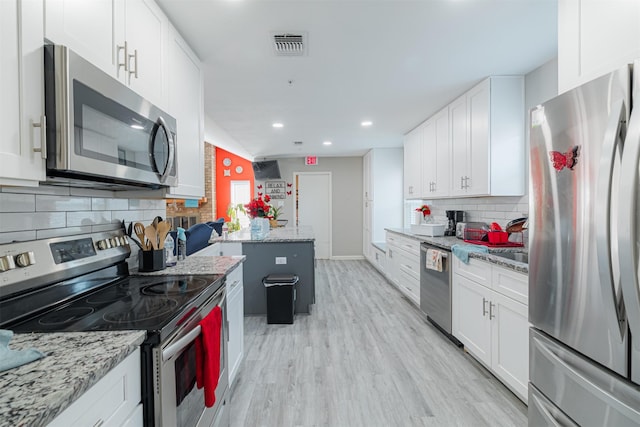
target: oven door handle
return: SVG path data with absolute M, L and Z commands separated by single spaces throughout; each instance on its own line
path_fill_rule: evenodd
M 162 352 L 162 358 L 163 362 L 166 362 L 185 348 L 199 336 L 201 332 L 201 326 L 197 325 L 194 329 L 189 332 L 184 336 L 174 343 L 166 347 Z M 222 292 L 222 297 L 220 301 L 217 306 L 221 307 L 225 304 L 226 298 L 226 288 Z M 224 324 L 220 326 L 224 328 Z

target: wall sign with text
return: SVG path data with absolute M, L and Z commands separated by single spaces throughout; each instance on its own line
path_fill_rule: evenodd
M 287 194 L 286 193 L 286 188 L 285 181 L 265 181 L 265 194 L 270 196 L 272 200 L 273 199 L 286 199 Z

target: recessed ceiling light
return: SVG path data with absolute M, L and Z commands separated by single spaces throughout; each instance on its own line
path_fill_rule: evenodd
M 275 128 L 283 128 L 284 125 L 282 123 L 277 122 L 272 124 L 272 126 Z
M 366 127 L 370 126 L 372 125 L 372 121 L 363 121 L 362 123 L 361 121 L 361 126 Z
M 324 140 L 323 145 L 328 146 L 332 145 L 332 142 L 330 141 L 325 141 Z

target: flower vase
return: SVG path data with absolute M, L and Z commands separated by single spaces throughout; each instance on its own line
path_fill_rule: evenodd
M 424 215 L 423 218 L 423 222 L 421 223 L 430 223 L 432 222 L 432 218 L 431 215 Z
M 263 239 L 269 231 L 269 222 L 267 218 L 259 217 L 251 219 L 250 228 L 251 239 Z
M 423 215 L 421 211 L 415 211 L 414 214 L 413 225 L 418 225 L 422 224 L 423 220 Z

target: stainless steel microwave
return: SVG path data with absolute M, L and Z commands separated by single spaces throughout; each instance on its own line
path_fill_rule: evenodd
M 48 44 L 45 48 L 45 112 L 47 119 L 46 137 L 47 181 L 53 184 L 60 183 L 67 185 L 118 190 L 144 187 L 155 189 L 177 185 L 176 148 L 176 120 L 109 75 L 76 54 L 65 46 Z

